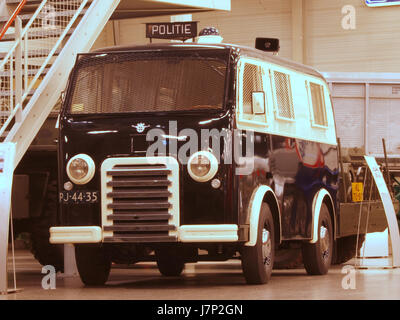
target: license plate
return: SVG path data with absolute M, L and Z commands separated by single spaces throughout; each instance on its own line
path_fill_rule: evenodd
M 64 191 L 59 193 L 59 201 L 60 203 L 71 204 L 76 204 L 93 203 L 97 203 L 98 201 L 99 196 L 98 195 L 98 191 Z

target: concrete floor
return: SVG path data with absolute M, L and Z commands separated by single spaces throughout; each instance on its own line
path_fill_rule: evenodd
M 400 269 L 373 269 L 363 270 L 357 269 L 355 273 L 355 289 L 343 289 L 342 282 L 350 283 L 343 280 L 346 275 L 342 273 L 342 266 L 334 266 L 326 276 L 308 276 L 304 269 L 288 270 L 274 270 L 271 281 L 267 285 L 252 286 L 246 285 L 242 273 L 239 261 L 187 264 L 181 277 L 167 278 L 160 275 L 154 263 L 141 263 L 134 265 L 127 269 L 116 266 L 112 269 L 109 280 L 105 286 L 98 288 L 85 287 L 78 277 L 63 278 L 59 273 L 56 279 L 56 290 L 44 290 L 41 285 L 44 276 L 41 272 L 41 267 L 33 258 L 29 251 L 16 251 L 17 287 L 23 290 L 17 293 L 0 296 L 0 300 L 75 300 L 85 299 L 94 300 L 98 299 L 113 300 L 215 300 L 219 299 L 228 300 L 243 300 L 314 299 L 332 300 L 341 299 L 400 299 Z M 13 276 L 9 271 L 9 280 L 11 287 Z

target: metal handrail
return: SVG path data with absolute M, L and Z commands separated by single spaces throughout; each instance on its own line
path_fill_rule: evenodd
M 6 24 L 5 24 L 0 33 L 0 40 L 1 40 L 18 15 L 24 6 L 26 4 L 27 0 L 22 0 L 17 7 Z
M 34 70 L 32 77 L 28 80 L 29 65 L 28 54 L 29 46 L 28 41 L 31 30 L 37 22 L 45 16 L 43 13 L 48 3 L 52 4 L 52 0 L 42 0 L 38 7 L 24 27 L 22 28 L 20 19 L 16 16 L 16 38 L 5 57 L 0 62 L 0 70 L 9 70 L 9 75 L 0 77 L 0 85 L 3 80 L 3 92 L 5 87 L 9 94 L 9 100 L 5 102 L 8 114 L 0 117 L 0 136 L 1 138 L 13 119 L 17 122 L 21 121 L 23 114 L 26 110 L 22 105 L 37 84 L 47 65 L 51 64 L 51 60 L 58 48 L 62 47 L 62 42 L 88 2 L 88 0 L 75 0 L 70 3 L 76 8 L 67 10 L 68 16 L 63 22 L 63 26 L 57 34 L 56 37 L 52 37 L 50 41 L 47 55 Z M 12 96 L 15 88 L 15 100 Z M 70 4 L 66 4 L 66 9 L 69 5 Z

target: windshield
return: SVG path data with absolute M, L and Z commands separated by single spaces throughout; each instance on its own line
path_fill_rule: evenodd
M 79 61 L 77 70 L 74 75 L 72 95 L 70 102 L 69 113 L 76 114 L 145 112 L 158 112 L 221 109 L 223 106 L 227 68 L 227 59 L 193 54 L 178 55 L 169 53 L 169 57 L 162 53 L 130 54 L 113 53 L 93 56 L 86 56 Z

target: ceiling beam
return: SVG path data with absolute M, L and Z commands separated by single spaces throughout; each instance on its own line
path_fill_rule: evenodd
M 297 62 L 301 63 L 305 63 L 305 56 L 304 52 L 305 48 L 304 29 L 304 0 L 291 0 L 292 22 L 292 59 Z

